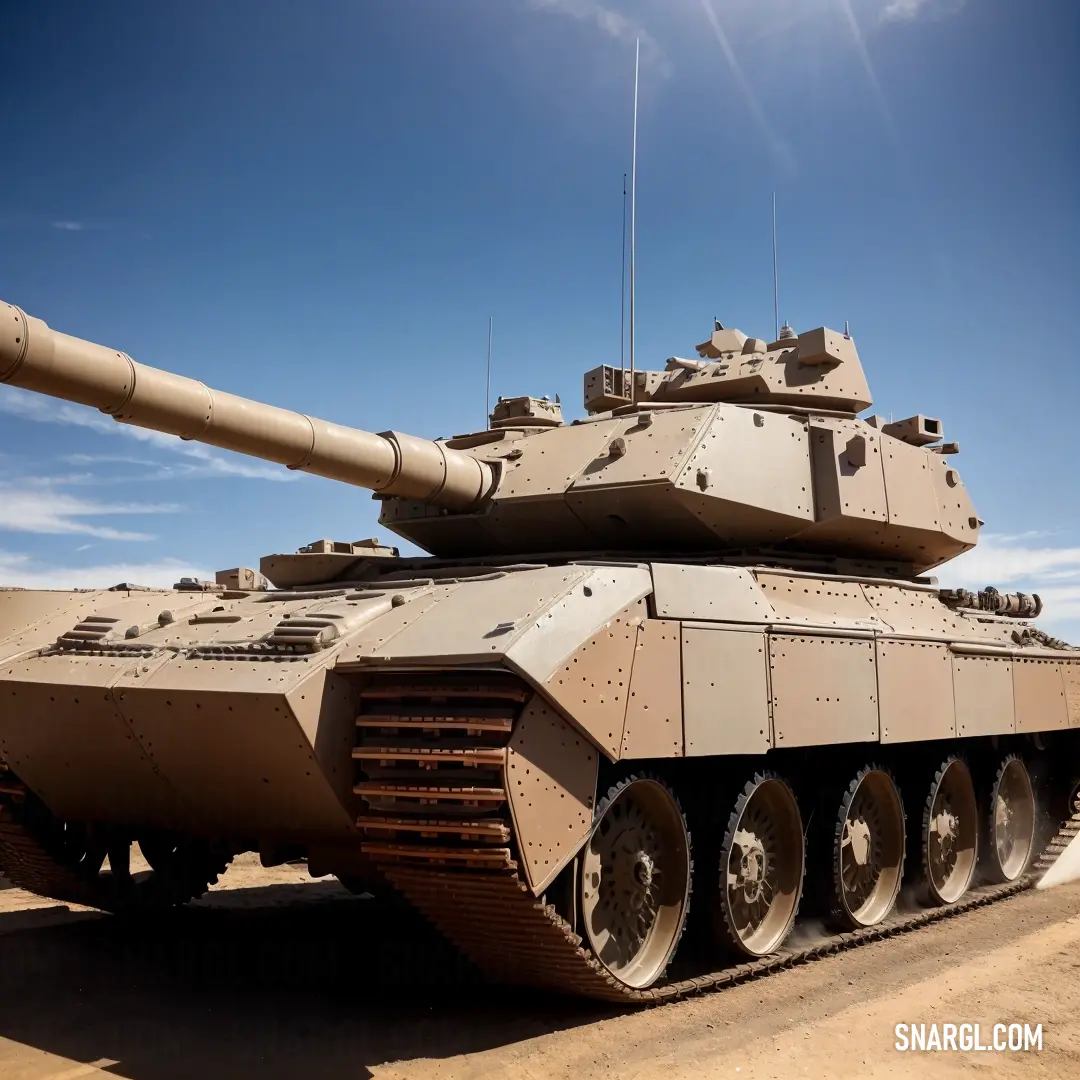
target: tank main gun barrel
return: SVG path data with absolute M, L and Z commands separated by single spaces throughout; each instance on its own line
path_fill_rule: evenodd
M 209 388 L 201 382 L 133 361 L 127 354 L 52 330 L 45 322 L 29 316 L 16 306 L 0 302 L 0 382 L 96 408 L 120 422 L 212 445 L 385 494 L 420 500 L 445 509 L 470 510 L 483 502 L 497 482 L 492 466 L 462 451 L 399 432 L 374 433 L 337 424 Z

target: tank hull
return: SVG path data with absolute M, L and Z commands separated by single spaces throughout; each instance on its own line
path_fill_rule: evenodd
M 929 904 L 955 904 L 993 894 L 1020 887 L 1053 827 L 1063 826 L 1080 772 L 1080 652 L 1031 644 L 1023 621 L 948 607 L 931 584 L 747 566 L 667 562 L 580 562 L 417 570 L 417 563 L 386 559 L 362 581 L 267 593 L 205 592 L 0 593 L 0 748 L 8 774 L 0 792 L 0 863 L 13 879 L 45 893 L 111 908 L 124 906 L 123 847 L 177 836 L 214 855 L 198 865 L 209 879 L 223 852 L 304 853 L 314 872 L 390 881 L 493 975 L 600 996 L 647 999 L 695 958 L 717 972 L 732 958 L 772 964 L 781 938 L 760 953 L 761 929 L 739 930 L 723 897 L 733 864 L 751 867 L 735 918 L 754 923 L 743 901 L 789 862 L 800 870 L 789 917 L 823 915 L 861 933 L 896 919 L 895 895 L 864 899 L 859 879 L 907 881 Z M 685 878 L 684 899 L 667 903 L 677 930 L 649 976 L 604 953 L 617 938 L 587 886 L 591 858 L 603 877 L 605 822 L 658 812 L 666 826 L 641 826 L 640 845 L 669 836 L 652 855 L 642 847 L 626 878 L 648 903 L 655 866 Z M 770 854 L 768 815 L 783 792 L 808 839 Z M 97 876 L 77 883 L 56 838 L 60 826 L 83 837 Z M 1009 842 L 1027 844 L 995 861 L 1010 813 Z M 756 848 L 748 839 L 753 816 L 765 814 Z M 889 827 L 887 794 L 895 788 L 899 810 Z M 528 942 L 544 941 L 531 965 Z M 678 948 L 683 929 L 697 942 Z

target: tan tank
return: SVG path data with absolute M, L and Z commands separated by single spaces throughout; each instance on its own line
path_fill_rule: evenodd
M 0 303 L 0 381 L 101 409 L 118 420 L 222 447 L 374 490 L 384 525 L 434 554 L 410 559 L 375 541 L 320 542 L 163 593 L 124 584 L 98 592 L 0 591 L 0 866 L 14 882 L 46 895 L 114 910 L 182 903 L 203 891 L 237 851 L 258 850 L 266 863 L 305 856 L 311 870 L 373 889 L 392 885 L 492 976 L 611 999 L 664 1000 L 808 956 L 797 929 L 800 913 L 837 931 L 813 949 L 860 941 L 1020 889 L 1080 823 L 1068 819 L 1080 772 L 1080 654 L 1029 624 L 1042 608 L 1037 596 L 941 590 L 925 572 L 975 545 L 980 525 L 935 418 L 859 418 L 872 402 L 853 340 L 822 328 L 769 343 L 717 325 L 694 359 L 669 358 L 664 371 L 630 373 L 604 365 L 585 375 L 586 419 L 564 424 L 558 402 L 526 397 L 499 400 L 487 431 L 436 441 L 359 431 L 220 392 L 53 329 Z M 896 910 L 904 880 L 913 900 Z

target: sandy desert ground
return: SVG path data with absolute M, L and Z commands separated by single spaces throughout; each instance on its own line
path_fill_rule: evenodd
M 1028 894 L 923 929 L 715 994 L 645 1011 L 621 1012 L 578 1001 L 489 988 L 415 917 L 380 902 L 352 897 L 332 880 L 311 881 L 299 866 L 266 870 L 244 856 L 206 899 L 160 920 L 134 923 L 49 903 L 12 888 L 0 891 L 0 1076 L 6 1080 L 62 1080 L 109 1075 L 144 1080 L 312 1077 L 322 1080 L 483 1078 L 588 1080 L 612 1076 L 649 1080 L 781 1077 L 1080 1077 L 1080 883 Z M 1043 1025 L 1042 1053 L 900 1053 L 895 1048 L 895 1023 L 982 1023 L 984 1032 L 998 1020 Z

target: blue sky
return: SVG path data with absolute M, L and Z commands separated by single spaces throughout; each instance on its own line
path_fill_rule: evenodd
M 629 159 L 634 38 L 642 37 L 639 192 L 638 361 L 653 368 L 702 339 L 713 316 L 760 337 L 772 334 L 770 195 L 779 203 L 781 314 L 797 328 L 850 323 L 881 414 L 940 416 L 988 533 L 978 550 L 940 572 L 944 581 L 1038 588 L 1050 598 L 1049 623 L 1080 638 L 1080 522 L 1075 334 L 1080 232 L 1075 192 L 1080 188 L 1080 6 L 1070 0 L 426 0 L 288 3 L 277 0 L 143 4 L 105 1 L 5 6 L 0 58 L 0 137 L 7 148 L 0 188 L 0 295 L 52 324 L 219 387 L 357 426 L 437 436 L 475 429 L 482 422 L 487 316 L 495 317 L 495 393 L 561 394 L 570 416 L 580 415 L 581 371 L 619 358 L 620 191 Z M 0 580 L 15 584 L 170 583 L 180 572 L 208 573 L 325 536 L 353 539 L 379 532 L 367 493 L 116 425 L 99 414 L 0 388 Z

